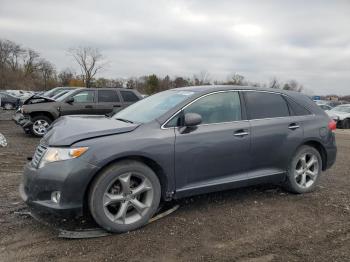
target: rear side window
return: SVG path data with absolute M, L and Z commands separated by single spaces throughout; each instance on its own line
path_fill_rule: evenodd
M 292 115 L 297 116 L 309 115 L 311 114 L 307 109 L 295 102 L 291 99 L 290 98 L 286 98 L 288 102 L 290 109 Z
M 248 119 L 260 119 L 267 118 L 284 117 L 289 116 L 289 111 L 287 103 L 281 95 L 272 93 L 262 92 L 258 92 L 251 91 L 247 92 L 244 92 L 245 94 L 246 105 L 247 109 Z
M 98 101 L 101 102 L 120 102 L 120 100 L 118 94 L 115 90 L 99 90 L 98 93 Z
M 131 91 L 120 91 L 123 98 L 124 102 L 135 102 L 139 100 L 139 98 Z

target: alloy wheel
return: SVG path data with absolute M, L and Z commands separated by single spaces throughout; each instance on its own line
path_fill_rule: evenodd
M 115 180 L 110 183 L 103 196 L 103 201 L 104 211 L 107 217 L 114 223 L 121 224 L 125 224 L 125 225 L 134 223 L 138 221 L 146 214 L 152 203 L 153 199 L 153 190 L 151 182 L 146 177 L 141 174 L 131 173 L 126 173 L 121 175 Z
M 311 153 L 303 153 L 299 158 L 296 165 L 294 175 L 295 180 L 298 185 L 302 188 L 306 189 L 311 187 L 314 183 L 319 173 L 319 162 L 318 157 Z
M 5 109 L 8 110 L 12 110 L 13 109 L 13 105 L 9 103 L 6 103 L 4 106 Z
M 50 125 L 46 120 L 40 119 L 38 120 L 36 120 L 33 124 L 33 131 L 38 135 L 43 136 L 46 132 L 48 128 Z

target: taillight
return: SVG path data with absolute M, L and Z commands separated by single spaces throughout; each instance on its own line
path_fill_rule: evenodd
M 331 120 L 328 124 L 328 128 L 332 131 L 336 130 L 336 122 L 333 120 Z

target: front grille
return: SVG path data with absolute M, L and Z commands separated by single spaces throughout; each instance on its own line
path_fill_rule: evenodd
M 45 153 L 47 149 L 47 147 L 41 144 L 36 148 L 36 150 L 32 159 L 31 163 L 33 167 L 38 168 L 39 164 L 41 159 Z

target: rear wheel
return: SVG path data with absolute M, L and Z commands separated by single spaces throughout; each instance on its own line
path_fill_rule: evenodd
M 350 127 L 350 119 L 344 119 L 342 125 L 343 128 L 345 129 L 349 129 Z
M 287 176 L 286 186 L 288 190 L 294 193 L 305 193 L 310 192 L 314 190 L 318 182 L 320 175 L 322 171 L 322 161 L 321 157 L 319 153 L 315 148 L 308 146 L 302 146 L 296 153 L 292 160 L 288 171 Z
M 92 184 L 89 194 L 89 208 L 92 215 L 96 222 L 102 227 L 109 231 L 120 233 L 134 230 L 145 225 L 154 214 L 159 205 L 161 194 L 161 189 L 159 181 L 155 173 L 147 166 L 137 161 L 127 160 L 112 165 L 101 173 Z
M 38 137 L 42 137 L 47 131 L 52 122 L 51 119 L 45 116 L 41 115 L 35 117 L 33 117 L 32 120 L 33 123 L 31 127 L 31 133 L 36 136 Z

